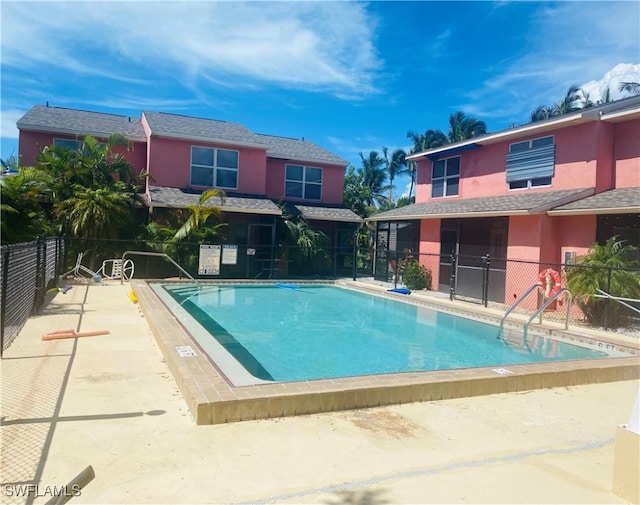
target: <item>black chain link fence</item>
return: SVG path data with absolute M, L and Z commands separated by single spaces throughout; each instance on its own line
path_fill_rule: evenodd
M 109 240 L 90 240 L 49 238 L 27 243 L 1 247 L 1 334 L 3 351 L 11 344 L 27 319 L 41 308 L 48 290 L 56 288 L 61 275 L 93 278 L 95 274 L 105 276 L 104 262 L 121 258 L 126 251 L 165 253 L 194 278 L 205 279 L 297 279 L 370 278 L 397 286 L 402 285 L 403 269 L 408 253 L 360 247 L 321 248 L 310 250 L 293 246 L 221 245 L 221 258 L 216 272 L 203 274 L 200 270 L 200 243 L 191 243 Z M 583 278 L 596 277 L 601 291 L 622 300 L 614 301 L 596 290 L 561 297 L 543 311 L 545 320 L 564 321 L 568 310 L 571 322 L 606 329 L 624 326 L 640 329 L 640 302 L 623 289 L 630 277 L 640 286 L 640 270 L 536 262 L 475 256 L 426 254 L 410 254 L 434 274 L 437 283 L 429 289 L 448 294 L 450 298 L 507 311 L 533 284 L 543 283 L 542 274 L 547 268 L 557 272 L 562 286 L 566 287 L 570 269 L 581 272 Z M 130 254 L 126 257 L 135 262 L 134 277 L 145 279 L 180 277 L 184 275 L 176 266 L 162 257 Z M 533 314 L 544 300 L 542 286 L 520 302 L 514 313 Z
M 43 238 L 32 242 L 2 246 L 0 250 L 0 338 L 1 342 L 0 355 L 13 342 L 20 330 L 31 315 L 35 314 L 43 305 L 47 291 L 56 287 L 58 278 L 62 271 L 64 252 L 64 245 L 62 238 Z
M 624 328 L 634 334 L 640 335 L 640 268 L 627 268 L 557 263 L 547 263 L 513 259 L 491 258 L 488 254 L 483 256 L 409 254 L 435 274 L 437 285 L 432 285 L 431 290 L 448 293 L 450 299 L 474 303 L 505 311 L 519 302 L 513 314 L 532 315 L 551 297 L 562 288 L 567 289 L 542 312 L 545 320 L 564 322 L 568 313 L 569 319 L 573 324 L 606 330 Z M 370 256 L 375 257 L 374 279 L 391 283 L 395 286 L 402 285 L 403 277 L 402 265 L 408 253 L 383 250 L 371 250 Z M 539 287 L 526 294 L 535 284 Z

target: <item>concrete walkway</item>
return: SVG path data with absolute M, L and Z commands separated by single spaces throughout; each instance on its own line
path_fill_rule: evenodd
M 70 503 L 96 504 L 299 503 L 347 504 L 508 503 L 611 504 L 627 502 L 612 492 L 615 427 L 628 421 L 640 384 L 631 381 L 452 400 L 221 425 L 196 426 L 137 306 L 128 298 L 129 286 L 104 283 L 76 285 L 66 294 L 57 293 L 40 315 L 30 319 L 1 361 L 2 394 L 1 503 L 46 503 L 55 487 L 63 486 L 90 464 L 96 476 Z M 42 334 L 65 329 L 80 331 L 109 330 L 109 335 L 47 341 L 41 341 Z M 37 485 L 38 496 L 33 499 L 21 496 L 30 484 Z

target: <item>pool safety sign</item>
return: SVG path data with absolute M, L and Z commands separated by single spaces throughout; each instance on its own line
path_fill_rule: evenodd
M 237 245 L 226 244 L 222 246 L 222 264 L 227 265 L 236 265 L 237 263 L 238 249 Z
M 212 245 L 202 244 L 200 247 L 198 275 L 220 275 L 221 251 L 221 245 Z

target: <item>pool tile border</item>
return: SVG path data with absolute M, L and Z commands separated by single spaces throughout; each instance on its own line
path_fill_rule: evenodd
M 155 294 L 147 281 L 130 281 L 140 307 L 197 425 L 291 416 L 416 402 L 429 401 L 595 383 L 640 379 L 640 360 L 638 356 L 638 347 L 605 341 L 604 345 L 633 354 L 633 356 L 590 360 L 519 365 L 511 365 L 503 369 L 483 368 L 378 375 L 284 383 L 233 386 L 201 349 L 197 343 Z M 489 315 L 415 297 L 410 302 L 483 319 L 493 319 Z M 547 328 L 549 334 L 593 344 L 601 340 L 559 329 Z M 350 287 L 389 296 L 386 290 L 346 282 Z M 181 346 L 188 346 L 195 352 L 183 354 L 176 349 Z

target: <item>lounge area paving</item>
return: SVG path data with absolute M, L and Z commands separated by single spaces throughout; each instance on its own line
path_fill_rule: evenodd
M 612 492 L 615 427 L 628 421 L 640 386 L 637 380 L 575 386 L 291 417 L 202 426 L 196 425 L 138 306 L 129 299 L 130 286 L 104 282 L 74 285 L 66 294 L 57 293 L 40 313 L 29 320 L 1 360 L 1 461 L 2 503 L 47 503 L 54 488 L 65 484 L 91 464 L 96 476 L 70 503 L 108 504 L 285 503 L 366 504 L 473 503 L 628 503 Z M 109 334 L 47 341 L 40 340 L 43 334 L 69 329 L 79 332 L 109 330 Z M 29 489 L 38 491 L 36 497 L 17 496 Z

